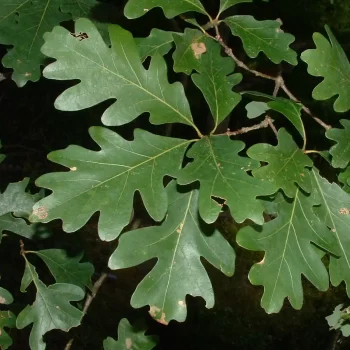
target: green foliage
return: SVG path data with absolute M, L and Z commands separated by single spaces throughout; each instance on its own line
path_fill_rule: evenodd
M 65 232 L 77 232 L 98 212 L 97 229 L 100 240 L 112 242 L 113 252 L 108 261 L 108 267 L 114 270 L 126 269 L 154 259 L 156 263 L 134 290 L 130 304 L 135 308 L 149 306 L 149 314 L 165 326 L 171 321 L 185 321 L 187 314 L 186 296 L 200 296 L 205 300 L 207 309 L 214 306 L 214 291 L 202 258 L 229 277 L 235 271 L 235 252 L 231 244 L 235 240 L 242 248 L 263 253 L 264 258 L 252 266 L 248 276 L 251 283 L 265 287 L 261 303 L 267 313 L 279 313 L 287 297 L 293 309 L 301 309 L 304 298 L 302 275 L 320 291 L 326 291 L 330 284 L 337 286 L 344 282 L 350 298 L 350 207 L 350 174 L 349 121 L 343 116 L 341 129 L 336 129 L 315 116 L 288 88 L 283 78 L 285 63 L 297 65 L 297 54 L 291 47 L 295 37 L 283 31 L 279 20 L 258 20 L 248 14 L 221 18 L 222 14 L 236 4 L 253 2 L 249 0 L 219 0 L 214 16 L 200 0 L 128 0 L 125 7 L 125 16 L 130 19 L 140 17 L 159 6 L 174 31 L 153 28 L 147 37 L 134 38 L 132 33 L 115 24 L 107 24 L 91 15 L 98 2 L 94 0 L 10 1 L 0 8 L 0 42 L 11 47 L 3 59 L 3 65 L 14 69 L 13 78 L 19 86 L 39 79 L 42 65 L 45 79 L 73 81 L 55 100 L 55 108 L 62 111 L 80 111 L 103 103 L 102 123 L 106 126 L 127 126 L 110 130 L 99 125 L 88 130 L 98 150 L 75 145 L 49 153 L 49 160 L 66 168 L 42 175 L 36 181 L 37 186 L 52 191 L 46 197 L 26 191 L 30 179 L 9 184 L 0 196 L 0 232 L 9 231 L 31 240 L 31 245 L 37 246 L 38 226 L 60 219 Z M 44 350 L 46 346 L 43 336 L 51 330 L 68 331 L 78 325 L 107 275 L 103 273 L 93 284 L 94 264 L 81 261 L 84 251 L 74 256 L 60 248 L 64 235 L 60 235 L 52 248 L 48 240 L 42 246 L 26 251 L 21 240 L 21 253 L 26 263 L 20 291 L 35 294 L 33 305 L 14 299 L 6 289 L 0 287 L 0 303 L 7 309 L 0 314 L 0 346 L 5 349 L 13 343 L 4 328 L 22 328 L 33 324 L 28 344 L 32 350 Z M 313 36 L 317 49 L 307 50 L 301 56 L 310 74 L 324 79 L 313 91 L 313 99 L 322 100 L 337 96 L 334 106 L 335 113 L 350 110 L 350 72 L 348 58 L 330 30 L 326 28 L 330 40 L 317 33 Z M 108 337 L 103 343 L 104 349 L 153 349 L 157 338 L 144 335 L 146 331 L 122 319 L 118 328 L 118 341 Z M 261 52 L 274 64 L 279 64 L 280 74 L 251 69 L 249 63 L 241 62 L 239 48 L 229 47 L 231 34 L 241 39 L 248 58 L 257 58 Z M 270 94 L 237 88 L 247 73 L 272 81 Z M 220 232 L 218 219 L 224 213 L 243 226 L 230 243 Z M 314 150 L 313 130 L 304 124 L 304 117 L 312 119 L 326 130 L 326 136 L 316 130 L 321 141 L 333 140 L 337 143 L 329 149 Z M 347 333 L 342 322 L 344 311 L 339 307 L 329 321 L 332 327 Z M 150 227 L 136 227 L 138 211 L 144 210 L 154 222 Z M 243 95 L 255 99 L 246 105 L 247 117 L 237 107 Z M 316 167 L 319 155 L 330 164 L 330 174 Z M 238 129 L 221 131 L 219 127 L 231 117 Z M 234 139 L 255 130 L 257 136 L 242 140 Z M 271 119 L 270 111 L 281 113 L 285 118 Z M 189 12 L 199 13 L 198 19 L 182 17 Z M 147 112 L 151 126 L 139 117 Z M 84 298 L 86 287 L 89 293 L 84 304 L 75 304 Z M 327 122 L 335 124 L 337 118 L 330 115 Z M 252 125 L 259 116 L 265 117 L 262 122 Z M 328 181 L 336 177 L 343 186 Z M 49 277 L 41 276 L 42 264 Z M 143 204 L 134 200 L 137 192 Z M 182 28 L 189 23 L 197 29 Z M 269 127 L 270 133 L 258 130 Z M 40 263 L 34 266 L 27 258 Z M 15 317 L 20 304 L 23 310 Z M 6 157 L 0 153 L 0 163 Z M 205 16 L 207 23 L 200 24 Z
M 326 31 L 329 38 L 329 42 L 321 33 L 316 33 L 312 36 L 316 46 L 316 49 L 307 50 L 301 55 L 301 59 L 308 64 L 308 72 L 312 75 L 324 78 L 322 82 L 314 89 L 312 95 L 315 100 L 325 100 L 337 95 L 338 96 L 334 103 L 334 110 L 337 112 L 344 112 L 350 109 L 350 65 L 345 53 L 333 34 L 330 29 L 326 26 Z
M 169 200 L 168 216 L 160 226 L 140 229 L 128 233 L 122 236 L 118 247 L 109 260 L 109 268 L 114 269 L 119 269 L 137 265 L 156 256 L 159 260 L 154 268 L 139 285 L 132 297 L 131 302 L 132 306 L 137 308 L 146 305 L 150 306 L 149 314 L 161 323 L 166 325 L 171 320 L 184 321 L 186 317 L 186 295 L 201 296 L 206 300 L 206 307 L 211 308 L 214 304 L 214 295 L 209 278 L 200 260 L 201 256 L 228 276 L 232 276 L 234 271 L 235 255 L 233 249 L 214 227 L 202 222 L 198 209 L 198 190 L 179 192 L 175 180 L 168 185 L 167 189 Z M 192 283 L 195 275 L 196 283 Z
M 340 330 L 343 336 L 345 337 L 349 337 L 350 335 L 350 326 L 349 321 L 350 317 L 349 315 L 350 311 L 349 307 L 347 308 L 343 308 L 343 304 L 339 304 L 334 310 L 332 314 L 332 315 L 326 317 L 326 319 L 330 327 L 330 329 Z
M 157 337 L 153 336 L 144 336 L 145 330 L 143 329 L 139 329 L 136 327 L 131 326 L 127 319 L 122 319 L 119 324 L 118 329 L 118 341 L 116 341 L 110 337 L 105 340 L 103 344 L 105 350 L 115 350 L 134 349 L 151 350 L 156 346 L 157 342 Z
M 33 327 L 30 334 L 29 343 L 32 350 L 44 350 L 46 346 L 42 338 L 44 334 L 53 329 L 60 329 L 68 332 L 70 328 L 79 326 L 83 313 L 75 307 L 69 302 L 81 300 L 84 296 L 84 292 L 81 288 L 71 284 L 61 283 L 52 284 L 48 287 L 40 280 L 35 268 L 25 257 L 26 265 L 21 285 L 21 291 L 24 293 L 30 284 L 34 283 L 37 293 L 35 302 L 31 305 L 27 305 L 19 314 L 16 322 L 17 328 L 21 329 L 33 323 Z

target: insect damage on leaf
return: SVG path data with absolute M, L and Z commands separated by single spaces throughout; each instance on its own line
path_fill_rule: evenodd
M 40 220 L 45 219 L 48 215 L 48 211 L 46 207 L 42 206 L 38 208 L 39 209 L 34 210 L 32 215 L 37 216 Z
M 191 44 L 191 48 L 193 51 L 195 58 L 198 59 L 202 56 L 201 55 L 207 51 L 206 45 L 202 42 L 195 42 Z
M 166 316 L 164 312 L 162 312 L 162 310 L 156 306 L 152 305 L 150 308 L 149 313 L 155 320 L 164 325 L 168 325 L 168 323 L 165 318 Z

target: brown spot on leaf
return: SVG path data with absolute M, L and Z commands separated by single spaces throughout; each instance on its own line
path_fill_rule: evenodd
M 5 298 L 0 296 L 0 304 L 6 304 L 6 299 Z
M 187 303 L 183 300 L 179 300 L 178 303 L 179 306 L 185 306 L 186 304 Z
M 33 75 L 29 72 L 26 72 L 25 75 L 27 77 Z
M 150 306 L 149 314 L 158 322 L 164 325 L 168 325 L 168 323 L 165 318 L 166 316 L 164 312 L 162 312 L 162 310 L 156 306 Z
M 350 209 L 346 208 L 340 208 L 339 211 L 340 214 L 345 215 L 349 215 L 350 213 Z
M 303 173 L 301 173 L 300 176 L 305 177 L 305 174 Z
M 125 342 L 126 348 L 127 349 L 131 349 L 132 347 L 132 340 L 130 338 L 126 338 Z
M 38 217 L 40 219 L 45 219 L 48 215 L 47 208 L 46 208 L 42 206 L 37 209 L 33 211 L 33 215 Z
M 195 58 L 198 59 L 202 56 L 201 55 L 207 51 L 206 46 L 204 43 L 200 42 L 195 42 L 191 44 L 191 47 L 193 51 Z

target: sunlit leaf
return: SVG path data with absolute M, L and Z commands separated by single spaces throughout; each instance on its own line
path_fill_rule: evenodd
M 297 65 L 297 54 L 289 46 L 295 39 L 293 35 L 283 32 L 280 28 L 280 22 L 271 20 L 259 21 L 255 20 L 253 16 L 234 16 L 223 19 L 224 21 L 229 27 L 233 35 L 238 37 L 242 40 L 244 49 L 248 56 L 255 59 L 261 51 L 275 64 L 285 61 L 293 65 Z
M 163 137 L 139 129 L 135 130 L 133 141 L 127 141 L 117 134 L 105 128 L 99 127 L 92 127 L 89 132 L 94 141 L 100 146 L 101 150 L 96 152 L 77 146 L 70 146 L 64 150 L 53 152 L 49 155 L 49 159 L 70 169 L 70 172 L 62 172 L 43 175 L 37 181 L 38 186 L 51 189 L 54 193 L 35 204 L 31 220 L 45 222 L 60 218 L 63 222 L 63 229 L 67 232 L 74 232 L 83 226 L 95 212 L 100 211 L 98 228 L 100 239 L 109 241 L 115 239 L 129 222 L 131 217 L 134 193 L 139 191 L 148 212 L 154 220 L 160 221 L 164 218 L 167 208 L 167 197 L 163 184 L 163 179 L 165 175 L 175 176 L 181 167 L 185 150 L 192 141 Z
M 75 33 L 86 33 L 86 38 L 73 37 L 68 30 L 62 27 L 55 27 L 51 33 L 46 33 L 44 37 L 45 42 L 41 52 L 58 60 L 44 68 L 44 76 L 49 79 L 66 80 L 79 79 L 80 83 L 68 89 L 59 96 L 55 103 L 57 109 L 68 111 L 79 110 L 87 108 L 109 99 L 118 99 L 103 113 L 102 120 L 105 125 L 120 125 L 130 122 L 146 111 L 150 113 L 150 120 L 153 124 L 174 123 L 182 123 L 190 125 L 196 128 L 193 122 L 188 102 L 184 93 L 183 86 L 178 82 L 170 85 L 167 79 L 167 68 L 163 57 L 157 55 L 152 59 L 148 71 L 143 67 L 136 44 L 131 33 L 116 25 L 110 25 L 109 30 L 112 47 L 108 47 L 102 39 L 94 24 L 87 19 L 78 19 L 75 24 Z
M 344 112 L 350 109 L 350 63 L 344 51 L 327 25 L 326 30 L 329 38 L 329 42 L 321 33 L 314 33 L 313 38 L 317 49 L 309 49 L 302 53 L 301 58 L 304 61 L 308 64 L 308 71 L 311 75 L 324 78 L 322 82 L 313 90 L 312 97 L 317 100 L 326 100 L 334 96 L 338 96 L 334 103 L 334 110 L 337 112 Z
M 247 155 L 251 158 L 268 164 L 252 171 L 253 176 L 260 179 L 270 181 L 275 184 L 278 188 L 282 189 L 289 198 L 293 198 L 297 184 L 305 191 L 309 193 L 311 192 L 311 182 L 310 173 L 306 168 L 310 168 L 314 165 L 309 157 L 305 155 L 295 142 L 290 134 L 285 129 L 281 128 L 278 132 L 278 146 L 273 146 L 269 144 L 256 144 L 247 150 Z
M 331 147 L 329 152 L 332 156 L 332 163 L 333 167 L 338 168 L 345 168 L 348 166 L 350 159 L 350 121 L 343 119 L 339 122 L 345 127 L 342 129 L 334 128 L 327 130 L 326 135 L 327 138 L 333 140 L 337 142 L 337 144 Z
M 232 141 L 228 136 L 214 136 L 212 137 L 206 137 L 194 144 L 187 154 L 189 158 L 194 159 L 192 163 L 188 164 L 178 175 L 178 180 L 179 184 L 188 184 L 196 181 L 200 181 L 199 209 L 201 217 L 208 223 L 213 223 L 217 218 L 223 206 L 213 198 L 221 198 L 230 209 L 231 214 L 236 222 L 240 223 L 249 219 L 260 225 L 264 222 L 263 215 L 263 205 L 256 199 L 259 196 L 272 194 L 277 191 L 277 187 L 272 183 L 266 180 L 261 180 L 253 177 L 247 174 L 248 171 L 259 167 L 259 162 L 246 157 L 242 157 L 237 154 L 244 149 L 244 143 L 240 141 Z
M 103 344 L 104 350 L 125 350 L 129 349 L 142 350 L 150 350 L 154 348 L 157 344 L 158 338 L 155 336 L 144 336 L 145 329 L 140 329 L 136 327 L 131 326 L 128 320 L 124 318 L 120 322 L 118 328 L 118 339 L 117 341 L 110 337 L 104 340 Z
M 156 257 L 158 261 L 151 271 L 138 286 L 131 299 L 131 305 L 136 308 L 146 305 L 150 306 L 150 313 L 159 323 L 166 324 L 171 320 L 184 321 L 187 313 L 186 300 L 186 295 L 201 296 L 206 300 L 206 307 L 211 308 L 214 304 L 214 296 L 210 280 L 200 258 L 202 257 L 218 269 L 228 276 L 232 276 L 234 269 L 235 255 L 233 249 L 229 244 L 213 226 L 204 223 L 199 216 L 198 207 L 198 189 L 187 192 L 179 192 L 174 180 L 167 188 L 170 203 L 166 219 L 160 226 L 144 228 L 128 232 L 121 236 L 118 247 L 109 259 L 109 268 L 118 269 L 131 267 Z
M 168 18 L 172 18 L 178 15 L 189 11 L 193 11 L 201 13 L 206 14 L 204 7 L 199 0 L 175 0 L 177 1 L 169 0 L 142 0 L 144 1 L 136 0 L 129 0 L 126 5 L 124 11 L 125 16 L 130 19 L 141 17 L 153 8 L 158 7 L 162 8 L 166 17 Z
M 252 267 L 248 277 L 253 285 L 264 285 L 264 292 L 261 302 L 262 307 L 269 313 L 279 312 L 286 297 L 294 308 L 301 309 L 303 302 L 303 292 L 301 275 L 303 275 L 317 288 L 322 291 L 327 291 L 329 278 L 327 271 L 321 260 L 321 256 L 316 251 L 312 243 L 328 251 L 337 252 L 337 244 L 334 236 L 330 231 L 313 212 L 313 207 L 321 203 L 312 196 L 303 194 L 300 189 L 295 186 L 294 200 L 287 199 L 280 194 L 276 197 L 275 202 L 278 212 L 277 217 L 261 226 L 246 226 L 238 232 L 237 240 L 238 244 L 246 249 L 265 252 L 263 260 Z
M 29 340 L 29 344 L 32 350 L 44 350 L 47 346 L 43 340 L 44 334 L 54 329 L 59 329 L 68 332 L 71 328 L 79 325 L 83 314 L 82 312 L 70 304 L 70 302 L 81 300 L 84 296 L 84 291 L 79 287 L 74 285 L 62 283 L 53 284 L 48 287 L 40 280 L 38 275 L 34 266 L 26 260 L 26 267 L 21 286 L 21 291 L 25 292 L 29 284 L 33 282 L 37 291 L 35 302 L 31 305 L 27 305 L 19 314 L 16 322 L 17 328 L 21 329 L 33 323 L 33 327 L 30 334 Z
M 43 38 L 43 34 L 48 31 L 61 22 L 70 19 L 70 15 L 62 13 L 59 9 L 62 0 L 7 0 L 2 2 L 0 9 L 0 43 L 13 46 L 3 58 L 2 63 L 5 67 L 14 69 L 12 77 L 18 86 L 23 86 L 29 81 L 35 81 L 39 80 L 41 73 L 40 66 L 45 63 L 45 56 L 39 51 L 44 42 Z

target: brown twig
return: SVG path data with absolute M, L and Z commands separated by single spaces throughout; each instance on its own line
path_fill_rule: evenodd
M 204 30 L 202 31 L 206 36 L 211 38 L 219 43 L 223 48 L 226 54 L 234 60 L 237 66 L 255 75 L 255 76 L 274 81 L 279 84 L 279 86 L 287 95 L 290 99 L 301 104 L 304 111 L 306 113 L 310 116 L 320 125 L 327 130 L 331 129 L 331 126 L 325 123 L 320 119 L 318 117 L 314 116 L 310 109 L 301 103 L 287 87 L 283 78 L 280 74 L 277 77 L 266 74 L 250 68 L 244 63 L 237 58 L 234 54 L 232 50 L 223 40 L 220 35 L 217 24 L 215 27 L 216 35 L 215 37 L 211 35 Z
M 244 127 L 235 131 L 230 131 L 228 128 L 227 132 L 220 134 L 215 134 L 211 136 L 221 136 L 225 135 L 230 136 L 234 136 L 250 132 L 250 131 L 257 130 L 262 128 L 266 128 L 270 126 L 269 123 L 268 118 L 270 117 L 266 117 L 263 121 L 258 124 L 248 127 Z
M 84 315 L 85 315 L 93 300 L 96 296 L 100 288 L 108 276 L 108 274 L 106 273 L 102 273 L 100 277 L 98 279 L 94 284 L 93 286 L 90 294 L 88 294 L 84 305 L 83 310 Z M 74 338 L 73 338 L 69 340 L 64 349 L 65 350 L 70 350 L 73 344 L 74 340 Z

